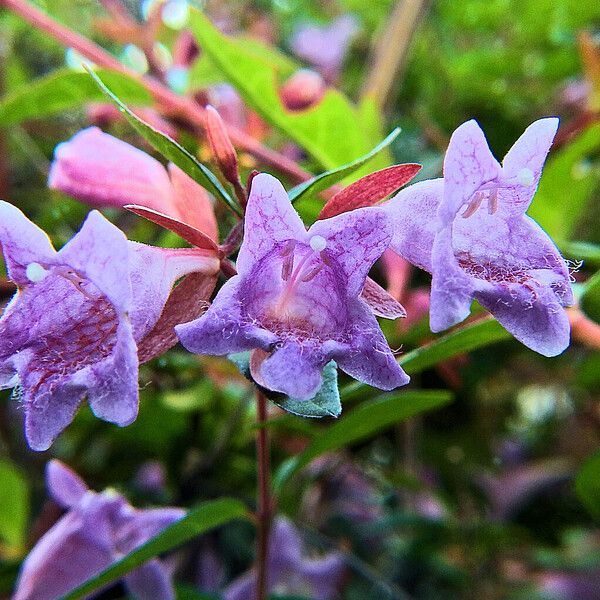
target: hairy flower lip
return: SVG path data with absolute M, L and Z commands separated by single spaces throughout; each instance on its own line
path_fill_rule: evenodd
M 282 185 L 270 175 L 260 174 L 254 178 L 246 213 L 245 236 L 237 260 L 238 275 L 229 280 L 219 292 L 210 308 L 200 319 L 176 327 L 177 334 L 185 347 L 195 353 L 220 355 L 258 348 L 270 354 L 260 362 L 258 378 L 268 388 L 299 400 L 312 398 L 320 386 L 322 369 L 332 358 L 350 375 L 384 389 L 392 389 L 409 381 L 396 362 L 370 309 L 360 297 L 369 270 L 388 245 L 391 237 L 391 230 L 384 212 L 381 208 L 363 208 L 315 223 L 308 231 L 294 210 Z

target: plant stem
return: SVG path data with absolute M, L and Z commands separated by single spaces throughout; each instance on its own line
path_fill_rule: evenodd
M 75 50 L 100 67 L 117 71 L 137 80 L 145 86 L 159 104 L 172 113 L 178 114 L 194 126 L 203 130 L 205 125 L 205 109 L 190 98 L 178 95 L 151 76 L 142 76 L 124 65 L 98 45 L 57 22 L 24 0 L 0 0 L 0 4 L 20 16 L 35 27 L 47 33 L 62 44 Z M 300 167 L 296 162 L 265 146 L 241 130 L 228 124 L 227 131 L 232 141 L 238 148 L 251 154 L 264 163 L 286 174 L 295 181 L 300 182 L 310 179 L 312 175 Z
M 255 600 L 265 600 L 267 593 L 267 570 L 269 538 L 272 514 L 272 504 L 270 478 L 270 458 L 267 428 L 265 426 L 267 421 L 266 398 L 261 392 L 257 390 L 257 423 L 258 427 L 256 440 L 257 454 L 258 489 L 257 508 L 257 522 L 256 562 L 257 578 Z

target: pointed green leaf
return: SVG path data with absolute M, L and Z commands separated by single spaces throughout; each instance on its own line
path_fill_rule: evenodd
M 449 391 L 427 390 L 411 391 L 388 394 L 374 400 L 365 402 L 322 431 L 302 453 L 286 461 L 277 472 L 274 479 L 274 484 L 279 490 L 291 476 L 314 459 L 326 452 L 336 450 L 369 437 L 393 424 L 407 419 L 417 414 L 440 406 L 452 400 L 452 395 Z
M 247 517 L 246 507 L 238 500 L 230 498 L 223 498 L 217 500 L 204 502 L 193 509 L 183 518 L 170 526 L 141 546 L 119 560 L 96 576 L 90 579 L 63 597 L 62 600 L 77 600 L 114 581 L 118 580 L 131 571 L 149 560 L 180 545 L 209 530 L 224 524 L 234 519 Z
M 593 516 L 600 519 L 600 449 L 586 461 L 581 468 L 578 473 L 575 480 L 575 488 L 577 495 L 582 502 Z
M 29 490 L 27 480 L 14 465 L 6 460 L 0 460 L 0 513 L 2 517 L 0 521 L 0 539 L 4 540 L 8 546 L 19 548 L 23 546 L 26 538 L 29 515 Z
M 88 69 L 89 74 L 98 86 L 111 101 L 115 104 L 138 133 L 166 158 L 175 164 L 206 189 L 228 205 L 237 215 L 242 216 L 242 212 L 239 206 L 231 197 L 216 177 L 206 166 L 201 163 L 189 152 L 174 140 L 155 129 L 134 114 L 103 82 L 97 74 Z
M 101 102 L 106 100 L 105 95 L 89 77 L 87 73 L 62 69 L 28 83 L 12 91 L 0 100 L 0 125 L 14 125 L 33 118 L 37 119 L 46 117 L 59 112 L 76 109 L 90 102 Z M 114 71 L 98 70 L 98 74 L 123 101 L 136 106 L 146 106 L 152 103 L 151 95 L 141 83 L 126 75 Z
M 337 381 L 337 364 L 331 360 L 324 368 L 322 386 L 314 397 L 308 400 L 295 400 L 284 395 L 260 388 L 268 398 L 284 410 L 295 415 L 309 418 L 334 417 L 339 416 L 342 410 Z M 247 351 L 228 355 L 229 360 L 235 364 L 244 376 L 257 385 L 252 378 L 249 365 L 251 352 Z
M 312 197 L 335 184 L 354 172 L 374 158 L 394 141 L 400 133 L 400 128 L 395 128 L 386 138 L 366 154 L 340 167 L 325 172 L 318 175 L 307 181 L 300 184 L 288 191 L 291 202 L 295 202 L 303 198 L 307 198 Z

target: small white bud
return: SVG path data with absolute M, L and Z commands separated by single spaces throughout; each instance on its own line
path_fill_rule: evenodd
M 326 239 L 320 235 L 312 236 L 309 242 L 311 249 L 315 252 L 320 252 L 326 248 L 327 244 Z
M 523 168 L 518 172 L 517 179 L 520 184 L 524 186 L 529 186 L 533 185 L 534 181 L 534 174 L 532 170 L 527 168 Z
M 43 266 L 36 262 L 32 262 L 26 266 L 26 276 L 31 282 L 36 283 L 41 282 L 48 275 L 49 271 L 44 268 Z

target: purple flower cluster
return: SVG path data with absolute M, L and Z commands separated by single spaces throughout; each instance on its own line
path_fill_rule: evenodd
M 542 167 L 559 122 L 549 117 L 531 125 L 499 164 L 492 155 L 480 127 L 471 120 L 453 132 L 444 163 L 444 177 L 408 186 L 384 205 L 361 208 L 317 221 L 308 231 L 293 208 L 284 187 L 274 177 L 262 173 L 253 179 L 245 216 L 243 242 L 236 262 L 237 274 L 223 285 L 207 312 L 191 322 L 181 310 L 165 319 L 174 342 L 173 327 L 185 348 L 199 354 L 225 355 L 251 349 L 250 372 L 259 385 L 301 401 L 313 398 L 321 386 L 323 367 L 332 360 L 351 377 L 387 391 L 410 381 L 396 361 L 374 316 L 380 313 L 367 302 L 374 284 L 366 279 L 370 269 L 388 248 L 432 274 L 430 317 L 432 331 L 441 331 L 467 318 L 473 298 L 490 311 L 519 341 L 548 357 L 562 352 L 569 343 L 569 323 L 564 308 L 573 302 L 567 265 L 548 235 L 525 213 L 536 190 Z M 202 273 L 209 282 L 202 293 L 211 293 L 220 261 L 218 252 L 196 248 L 169 250 L 129 242 L 117 228 L 94 210 L 71 241 L 56 253 L 47 236 L 14 207 L 0 202 L 0 237 L 9 276 L 19 288 L 1 317 L 0 388 L 17 386 L 25 409 L 27 437 L 32 449 L 45 450 L 70 421 L 85 396 L 96 416 L 123 426 L 133 422 L 137 413 L 138 348 L 157 327 L 175 281 L 186 273 Z M 92 127 L 57 148 L 49 184 L 90 203 L 123 207 L 130 198 L 196 231 L 217 248 L 214 216 L 204 191 L 174 166 L 165 167 L 144 153 Z

